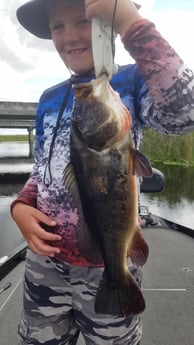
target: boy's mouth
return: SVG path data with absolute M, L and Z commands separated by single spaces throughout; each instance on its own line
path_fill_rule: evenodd
M 78 55 L 86 51 L 88 49 L 86 48 L 75 48 L 77 49 L 72 49 L 67 51 L 68 54 L 71 55 Z

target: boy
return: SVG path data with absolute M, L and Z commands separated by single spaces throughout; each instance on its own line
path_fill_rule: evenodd
M 65 64 L 72 73 L 72 78 L 45 91 L 41 97 L 37 111 L 36 130 L 36 137 L 33 172 L 17 199 L 12 203 L 12 215 L 27 241 L 30 248 L 27 253 L 24 287 L 24 306 L 19 329 L 19 344 L 49 345 L 76 344 L 80 330 L 87 345 L 98 344 L 139 345 L 141 337 L 141 325 L 139 315 L 124 318 L 96 314 L 94 310 L 94 298 L 103 270 L 103 263 L 94 265 L 81 255 L 77 246 L 76 227 L 79 216 L 73 199 L 63 184 L 63 171 L 69 161 L 69 143 L 70 125 L 73 102 L 73 91 L 72 84 L 85 82 L 94 79 L 91 35 L 91 20 L 93 16 L 99 16 L 111 26 L 114 0 L 32 0 L 20 7 L 17 12 L 18 19 L 23 26 L 36 36 L 46 39 L 52 39 L 56 49 Z M 115 32 L 121 35 L 125 47 L 136 61 L 136 64 L 119 67 L 117 74 L 111 80 L 112 87 L 119 92 L 123 103 L 129 108 L 133 121 L 133 135 L 135 146 L 139 147 L 142 137 L 143 127 L 148 126 L 167 134 L 179 134 L 191 131 L 194 127 L 194 96 L 192 88 L 194 81 L 193 73 L 186 67 L 180 58 L 156 30 L 154 24 L 142 17 L 130 0 L 118 0 L 114 24 Z M 127 257 L 128 267 L 139 285 L 141 284 L 141 268 L 133 265 Z

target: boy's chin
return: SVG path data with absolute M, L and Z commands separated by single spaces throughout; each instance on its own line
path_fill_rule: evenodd
M 78 75 L 85 74 L 85 73 L 94 71 L 94 66 L 91 67 L 90 65 L 90 67 L 81 69 L 74 69 L 74 70 L 70 68 L 68 68 L 69 72 L 73 75 Z

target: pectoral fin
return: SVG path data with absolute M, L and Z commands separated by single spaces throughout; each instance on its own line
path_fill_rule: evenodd
M 135 172 L 137 176 L 147 177 L 151 177 L 153 173 L 152 170 L 152 168 L 148 159 L 145 155 L 137 150 L 135 150 L 134 153 L 134 158 Z
M 129 254 L 132 262 L 137 265 L 142 266 L 146 263 L 148 256 L 149 252 L 149 248 L 143 236 L 142 230 L 138 227 L 137 226 L 137 230 L 136 230 L 131 244 L 129 250 Z

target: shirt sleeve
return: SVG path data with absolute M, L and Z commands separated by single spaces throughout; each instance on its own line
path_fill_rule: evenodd
M 42 121 L 43 114 L 41 108 L 41 103 L 40 101 L 38 108 L 36 116 L 36 136 L 34 150 L 34 161 L 32 173 L 31 173 L 29 178 L 19 193 L 16 199 L 12 202 L 11 207 L 11 212 L 16 203 L 21 202 L 33 207 L 37 207 L 38 180 L 39 172 L 39 168 L 40 168 L 43 156 L 43 120 Z
M 156 29 L 153 23 L 146 19 L 140 19 L 129 28 L 122 39 L 124 45 L 136 62 L 144 78 L 149 92 L 144 93 L 144 100 L 143 105 L 144 109 L 140 113 L 141 119 L 145 125 L 156 129 L 164 133 L 171 134 L 181 134 L 194 130 L 194 73 L 186 66 L 182 60 L 166 40 L 161 35 Z

